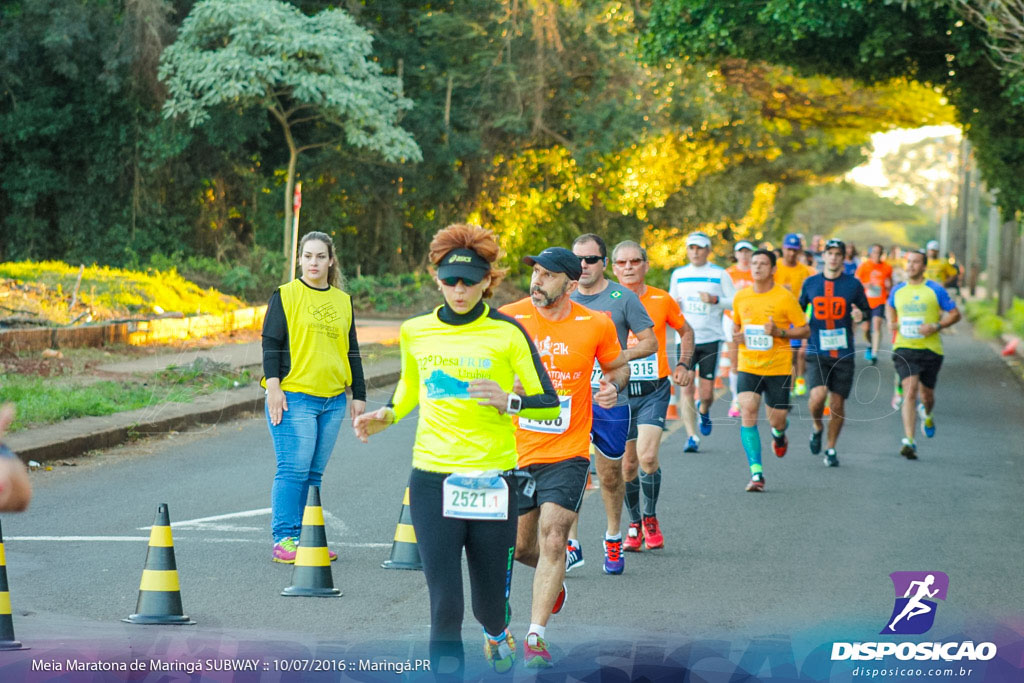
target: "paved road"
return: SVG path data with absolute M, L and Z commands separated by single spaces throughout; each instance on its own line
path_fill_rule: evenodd
M 901 427 L 889 406 L 892 364 L 861 368 L 840 445 L 841 468 L 829 469 L 807 451 L 806 401 L 800 400 L 790 428 L 791 452 L 781 461 L 772 456 L 764 425 L 766 494 L 744 493 L 748 473 L 735 423 L 725 417 L 725 403 L 714 405 L 715 428 L 698 455 L 682 454 L 683 432 L 670 432 L 663 444 L 664 483 L 659 511 L 667 541 L 666 550 L 627 556 L 626 574 L 614 578 L 600 573 L 601 504 L 595 491 L 585 502 L 581 521 L 587 565 L 570 573 L 568 607 L 549 624 L 549 640 L 560 663 L 556 674 L 579 676 L 598 665 L 618 666 L 629 679 L 632 663 L 657 664 L 668 655 L 728 677 L 740 661 L 745 672 L 782 675 L 790 666 L 825 681 L 830 663 L 817 661 L 833 640 L 874 640 L 893 607 L 892 571 L 937 569 L 950 575 L 950 591 L 929 638 L 1000 639 L 1021 645 L 1024 619 L 1024 513 L 1019 494 L 1024 486 L 1024 391 L 989 345 L 971 340 L 965 328 L 947 338 L 948 361 L 940 376 L 937 437 L 920 441 L 920 460 L 910 463 L 897 455 Z M 17 636 L 39 653 L 155 653 L 187 659 L 203 652 L 233 656 L 251 652 L 339 657 L 365 651 L 402 660 L 422 655 L 428 624 L 426 589 L 420 572 L 384 571 L 408 471 L 414 424 L 407 420 L 363 446 L 344 428 L 326 475 L 323 492 L 329 542 L 342 555 L 332 571 L 345 596 L 338 600 L 282 598 L 278 592 L 290 583 L 290 568 L 269 562 L 269 494 L 274 467 L 265 422 L 254 418 L 128 446 L 82 460 L 80 466 L 33 474 L 37 494 L 30 512 L 2 519 Z M 169 503 L 185 610 L 199 625 L 185 628 L 127 626 L 118 621 L 133 611 L 151 522 L 159 502 Z M 522 635 L 528 625 L 531 572 L 518 566 L 514 575 L 512 631 Z M 477 658 L 478 628 L 468 612 L 465 633 L 471 661 Z M 375 392 L 370 403 L 386 401 L 386 393 Z M 785 653 L 772 661 L 776 646 Z

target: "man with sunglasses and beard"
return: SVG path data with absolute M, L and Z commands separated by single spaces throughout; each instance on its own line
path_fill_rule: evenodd
M 545 639 L 547 620 L 561 610 L 565 600 L 565 552 L 570 530 L 583 499 L 589 468 L 589 445 L 592 426 L 592 403 L 609 410 L 617 404 L 617 387 L 626 385 L 630 373 L 611 318 L 573 302 L 569 295 L 576 290 L 582 270 L 580 259 L 567 249 L 553 246 L 536 255 L 523 257 L 523 262 L 532 267 L 530 297 L 502 307 L 500 311 L 518 322 L 527 331 L 560 399 L 560 414 L 555 420 L 518 419 L 516 435 L 519 469 L 532 477 L 520 488 L 518 533 L 515 558 L 535 569 L 530 625 L 524 648 L 524 663 L 531 668 L 545 668 L 552 664 Z M 604 374 L 593 397 L 590 381 L 595 363 Z
M 627 361 L 645 358 L 656 352 L 657 346 L 653 322 L 637 296 L 627 288 L 606 279 L 604 272 L 607 262 L 607 248 L 602 238 L 594 234 L 583 234 L 574 241 L 572 251 L 579 258 L 582 270 L 577 290 L 570 295 L 573 301 L 593 310 L 605 313 L 615 324 L 620 345 Z M 622 547 L 621 520 L 625 489 L 621 461 L 625 451 L 630 422 L 630 411 L 627 393 L 628 383 L 616 386 L 618 397 L 617 404 L 609 410 L 595 405 L 592 433 L 596 464 L 606 515 L 607 526 L 604 541 L 604 573 L 621 574 L 624 570 Z M 567 548 L 567 570 L 582 563 L 582 549 L 573 530 Z M 593 389 L 599 389 L 601 367 L 595 367 L 591 382 Z M 631 331 L 639 343 L 627 349 L 627 338 Z

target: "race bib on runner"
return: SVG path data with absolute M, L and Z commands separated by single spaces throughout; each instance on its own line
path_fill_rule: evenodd
M 443 485 L 443 516 L 448 518 L 476 520 L 508 520 L 508 484 L 496 471 L 487 473 L 451 474 L 445 478 Z
M 560 409 L 558 417 L 553 420 L 538 420 L 519 417 L 519 427 L 525 430 L 544 433 L 555 434 L 560 434 L 565 432 L 570 426 L 572 396 L 560 396 Z
M 749 350 L 756 350 L 760 351 L 769 350 L 773 347 L 774 343 L 773 337 L 765 333 L 765 327 L 762 325 L 744 325 L 744 343 Z
M 882 296 L 882 289 L 880 285 L 872 284 L 867 287 L 867 296 L 871 298 L 878 298 Z
M 829 330 L 825 329 L 819 331 L 820 345 L 821 350 L 827 351 L 846 349 L 848 345 L 847 334 L 847 330 L 844 328 Z
M 647 357 L 633 360 L 629 362 L 630 370 L 630 381 L 657 380 L 658 376 L 657 354 L 656 353 Z
M 684 314 L 697 315 L 708 315 L 709 311 L 709 304 L 702 301 L 699 296 L 687 296 L 684 302 Z
M 907 339 L 921 339 L 923 336 L 920 331 L 920 327 L 924 324 L 924 318 L 900 318 L 899 325 L 900 335 Z
M 591 382 L 591 388 L 595 391 L 599 390 L 600 386 L 600 380 L 604 377 L 603 372 L 596 358 L 592 369 Z

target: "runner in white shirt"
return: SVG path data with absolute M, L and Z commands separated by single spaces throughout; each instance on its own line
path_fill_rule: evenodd
M 705 436 L 710 435 L 712 428 L 710 409 L 713 402 L 714 381 L 721 342 L 725 340 L 722 321 L 724 311 L 731 309 L 735 290 L 729 274 L 722 268 L 708 261 L 711 245 L 711 239 L 704 233 L 694 232 L 688 236 L 686 242 L 689 265 L 674 269 L 670 277 L 669 293 L 679 304 L 695 335 L 695 351 L 690 369 L 695 371 L 701 382 L 694 381 L 692 386 L 682 388 L 682 398 L 679 402 L 680 411 L 688 436 L 685 452 L 697 452 L 701 438 L 697 434 L 697 417 L 700 421 L 700 433 Z M 695 410 L 694 402 L 694 386 L 699 400 Z

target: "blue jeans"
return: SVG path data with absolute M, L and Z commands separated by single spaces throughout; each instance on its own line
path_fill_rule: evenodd
M 269 409 L 264 407 L 275 451 L 277 467 L 272 489 L 272 535 L 275 543 L 286 537 L 299 537 L 303 512 L 310 486 L 320 486 L 323 473 L 337 439 L 346 406 L 346 397 L 344 393 L 326 399 L 303 393 L 285 391 L 288 410 L 283 412 L 281 423 L 275 426 L 270 423 Z

